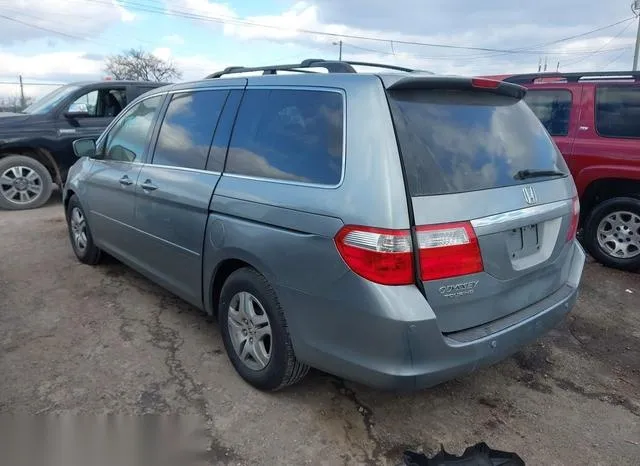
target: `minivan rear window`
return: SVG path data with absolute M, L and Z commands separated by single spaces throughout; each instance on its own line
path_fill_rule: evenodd
M 525 102 L 511 97 L 482 92 L 455 90 L 428 90 L 390 90 L 389 99 L 411 196 L 446 194 L 488 189 L 546 180 L 542 178 L 519 180 L 514 176 L 521 170 L 560 171 L 568 175 L 566 163 L 546 130 Z

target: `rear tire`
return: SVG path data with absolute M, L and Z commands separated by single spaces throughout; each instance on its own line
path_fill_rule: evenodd
M 609 267 L 630 271 L 640 270 L 640 200 L 629 197 L 620 197 L 607 200 L 596 206 L 589 215 L 585 223 L 582 240 L 587 250 L 596 260 Z
M 252 268 L 242 268 L 232 273 L 222 287 L 219 304 L 218 313 L 223 342 L 228 356 L 239 375 L 247 382 L 260 390 L 275 391 L 298 382 L 307 374 L 309 367 L 296 359 L 284 314 L 273 288 L 263 276 Z
M 70 241 L 74 252 L 80 262 L 90 265 L 94 265 L 98 264 L 101 258 L 101 250 L 95 246 L 85 213 L 77 197 L 73 195 L 68 202 L 67 213 L 67 221 Z
M 53 182 L 50 174 L 46 167 L 38 161 L 30 157 L 21 155 L 11 155 L 0 159 L 0 208 L 8 210 L 23 210 L 41 207 L 50 199 L 53 188 Z

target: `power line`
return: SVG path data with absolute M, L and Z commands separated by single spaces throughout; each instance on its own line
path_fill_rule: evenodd
M 61 86 L 66 84 L 68 83 L 29 83 L 23 82 L 22 85 L 25 86 Z M 19 86 L 21 82 L 5 81 L 0 81 L 0 85 L 14 85 Z
M 112 46 L 113 42 L 107 42 L 103 40 L 99 40 L 67 33 L 29 22 L 13 17 L 9 17 L 5 15 L 0 15 L 2 18 L 25 25 L 25 26 L 49 32 L 69 38 L 92 42 L 102 45 Z M 16 9 L 6 8 L 3 5 L 2 12 L 11 12 L 18 16 L 25 16 L 40 21 L 51 23 L 52 21 L 41 17 L 32 15 Z M 155 43 L 137 38 L 130 38 L 135 42 L 146 43 L 144 44 L 155 45 Z M 91 19 L 83 16 L 84 19 Z M 68 24 L 64 26 L 71 27 Z M 55 22 L 59 24 L 59 20 Z
M 343 34 L 312 30 L 303 28 L 285 28 L 280 26 L 260 23 L 230 17 L 205 15 L 191 12 L 194 10 L 173 9 L 167 12 L 164 8 L 155 7 L 146 3 L 141 3 L 130 0 L 120 0 L 119 4 L 134 11 L 139 11 L 166 16 L 178 17 L 216 23 L 256 27 L 328 37 L 342 39 L 346 38 L 351 39 L 409 45 L 460 50 L 470 50 L 488 52 L 495 52 L 507 54 L 517 54 L 521 53 L 532 54 L 548 53 L 544 51 L 523 49 L 502 49 L 483 47 L 460 46 L 456 45 L 392 39 L 350 34 Z M 632 19 L 631 17 L 584 33 L 556 40 L 549 44 L 554 44 L 591 34 L 617 25 Z M 104 4 L 112 4 L 104 0 L 85 0 L 93 3 Z
M 634 17 L 629 17 L 627 18 L 608 25 L 603 26 L 593 30 L 587 31 L 587 32 L 559 39 L 551 42 L 530 46 L 530 48 L 537 47 L 544 47 L 571 40 L 582 37 L 611 28 L 623 23 L 630 21 L 634 19 Z
M 575 64 L 585 60 L 593 56 L 593 55 L 602 51 L 612 42 L 623 34 L 633 23 L 629 22 L 624 28 L 622 28 L 620 32 L 611 38 L 597 50 L 593 52 L 586 55 L 586 56 L 562 65 L 567 66 Z M 606 53 L 613 51 L 611 50 L 607 50 Z M 623 48 L 626 49 L 627 47 Z
M 1 14 L 0 13 L 0 18 L 1 18 L 33 28 L 63 36 L 69 38 L 94 42 L 100 43 L 92 39 L 63 32 L 37 25 Z
M 404 56 L 414 58 L 433 60 L 449 60 L 449 61 L 457 59 L 472 60 L 488 58 L 494 57 L 499 54 L 490 54 L 470 56 L 471 55 L 443 56 L 426 56 L 402 52 L 399 56 Z M 346 47 L 387 56 L 398 56 L 398 52 L 391 52 L 369 48 L 358 46 L 345 42 L 342 44 Z M 566 52 L 565 55 L 580 55 L 586 53 L 590 54 L 601 53 L 608 53 L 621 50 L 625 50 L 629 47 L 621 47 L 619 48 L 605 50 L 600 50 Z M 547 55 L 557 55 L 555 54 L 551 53 Z
M 601 67 L 604 68 L 605 68 L 616 62 L 629 50 L 633 48 L 634 47 L 627 47 L 623 52 L 618 55 L 613 59 Z

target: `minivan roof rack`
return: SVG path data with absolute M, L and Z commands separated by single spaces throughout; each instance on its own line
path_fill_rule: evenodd
M 504 81 L 519 84 L 533 83 L 537 80 L 540 80 L 540 83 L 554 81 L 572 83 L 590 81 L 625 80 L 638 80 L 640 77 L 640 72 L 636 71 L 620 71 L 608 72 L 586 72 L 580 73 L 574 72 L 570 73 L 552 72 L 522 74 L 512 75 L 504 79 Z
M 348 61 L 317 59 L 306 59 L 300 63 L 290 64 L 270 65 L 255 67 L 232 66 L 220 71 L 210 74 L 205 79 L 219 78 L 225 75 L 248 72 L 263 71 L 263 75 L 270 75 L 277 74 L 277 71 L 288 71 L 304 73 L 314 73 L 314 71 L 310 71 L 309 68 L 322 68 L 326 69 L 328 73 L 358 73 L 353 66 L 365 66 L 388 69 L 406 72 L 414 72 L 419 71 L 412 69 L 394 65 L 354 61 Z M 429 73 L 426 70 L 421 72 Z

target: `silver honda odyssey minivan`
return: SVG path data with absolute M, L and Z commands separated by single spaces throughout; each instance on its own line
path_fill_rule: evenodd
M 558 150 L 540 122 L 523 101 L 524 87 L 486 79 L 443 76 L 376 64 L 381 73 L 356 73 L 354 63 L 308 60 L 299 64 L 252 68 L 233 67 L 198 81 L 154 89 L 128 105 L 97 141 L 82 139 L 73 144 L 79 159 L 70 171 L 63 194 L 72 248 L 81 262 L 96 265 L 104 251 L 207 313 L 217 317 L 228 356 L 240 376 L 259 389 L 275 390 L 300 381 L 311 367 L 378 388 L 413 389 L 431 386 L 503 359 L 558 324 L 574 305 L 586 255 L 576 240 L 579 206 L 574 183 Z M 241 73 L 263 71 L 260 77 Z

